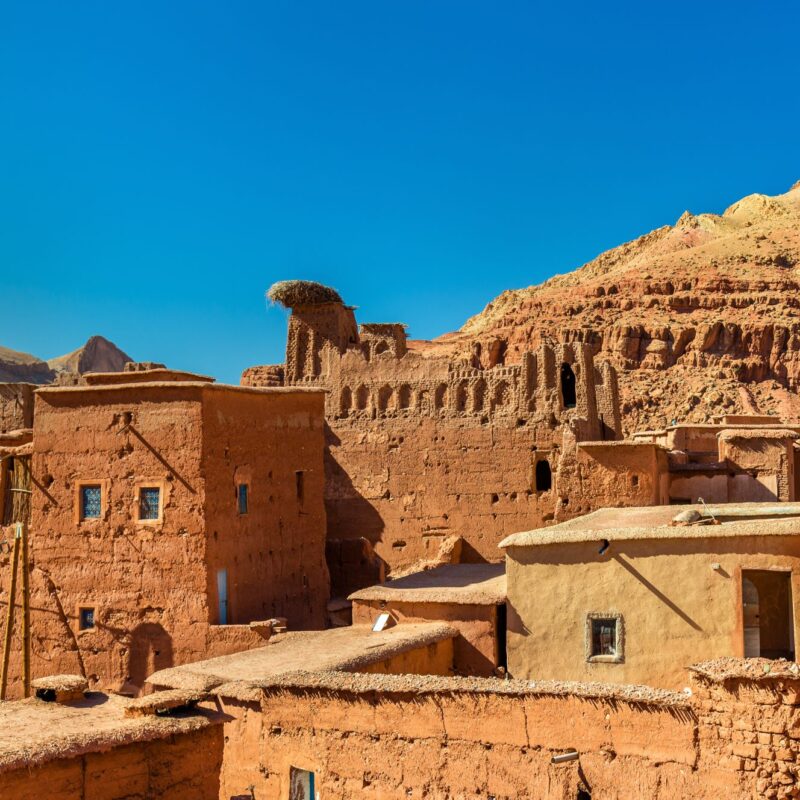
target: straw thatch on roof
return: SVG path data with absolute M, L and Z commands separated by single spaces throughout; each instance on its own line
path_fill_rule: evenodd
M 88 691 L 88 682 L 86 678 L 80 675 L 64 674 L 57 674 L 35 679 L 30 683 L 33 689 L 51 690 L 57 692 L 64 691 L 71 691 L 84 692 Z
M 287 280 L 274 283 L 267 291 L 267 298 L 273 302 L 279 303 L 288 309 L 300 306 L 317 305 L 334 302 L 343 303 L 342 299 L 336 290 L 314 281 L 296 280 Z
M 126 707 L 124 712 L 126 717 L 137 717 L 160 714 L 173 710 L 193 706 L 205 696 L 202 692 L 173 689 L 153 693 L 134 700 Z

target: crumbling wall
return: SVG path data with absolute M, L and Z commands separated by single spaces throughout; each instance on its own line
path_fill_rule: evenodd
M 295 307 L 289 321 L 285 380 L 288 385 L 309 383 L 326 387 L 327 452 L 325 494 L 329 541 L 367 540 L 389 572 L 437 560 L 449 536 L 463 537 L 463 560 L 499 560 L 498 543 L 505 535 L 522 529 L 537 527 L 555 518 L 574 515 L 597 506 L 582 503 L 580 482 L 537 488 L 533 472 L 536 460 L 547 460 L 553 475 L 575 460 L 574 442 L 618 436 L 618 395 L 613 368 L 595 370 L 591 345 L 581 342 L 544 345 L 512 366 L 505 363 L 503 341 L 476 342 L 471 353 L 432 357 L 409 347 L 401 324 L 366 324 L 357 332 L 352 309 L 337 302 Z M 329 548 L 332 581 L 344 594 L 363 585 L 347 575 L 349 548 Z M 272 380 L 270 368 L 254 367 L 244 372 L 242 382 L 253 386 Z M 565 398 L 564 369 L 574 378 L 574 398 Z M 571 432 L 566 448 L 563 444 L 564 430 Z M 594 391 L 597 379 L 603 383 L 599 395 Z
M 60 758 L 33 768 L 26 766 L 9 772 L 0 772 L 0 797 L 9 800 L 88 800 L 94 798 L 101 800 L 219 800 L 223 739 L 222 725 L 217 725 L 193 732 L 177 734 L 169 738 L 113 747 L 104 752 L 91 753 Z
M 34 384 L 22 383 L 0 383 L 0 434 L 26 428 L 31 428 L 33 424 L 34 402 L 33 392 L 37 388 Z
M 255 796 L 270 800 L 287 797 L 291 766 L 313 771 L 320 797 L 403 799 L 410 797 L 513 800 L 574 800 L 581 786 L 595 798 L 645 797 L 657 800 L 680 797 L 710 798 L 696 773 L 695 723 L 689 706 L 612 696 L 606 698 L 539 694 L 527 687 L 481 682 L 478 691 L 451 689 L 419 690 L 414 678 L 381 676 L 381 689 L 370 691 L 368 682 L 354 691 L 345 681 L 315 688 L 279 687 L 266 689 L 259 705 L 224 699 L 227 745 L 221 783 L 222 797 L 235 796 L 253 784 Z M 576 749 L 580 760 L 552 764 L 553 755 Z
M 264 690 L 260 700 L 220 698 L 227 720 L 220 796 L 236 798 L 252 786 L 256 797 L 271 800 L 287 797 L 291 767 L 312 771 L 319 796 L 347 799 L 421 797 L 457 800 L 576 800 L 579 790 L 595 800 L 625 800 L 629 798 L 715 800 L 787 799 L 797 796 L 800 749 L 800 680 L 785 664 L 772 675 L 765 671 L 776 662 L 732 660 L 733 678 L 713 674 L 717 662 L 709 662 L 710 673 L 692 673 L 690 693 L 659 692 L 642 686 L 622 687 L 561 683 L 423 678 L 412 676 L 309 676 L 307 683 L 280 681 Z M 552 757 L 574 751 L 575 760 L 552 764 Z
M 782 799 L 800 796 L 800 683 L 796 666 L 762 659 L 743 661 L 729 660 L 710 663 L 691 673 L 692 701 L 700 723 L 698 727 L 699 767 L 709 776 L 709 785 L 718 787 L 721 797 Z

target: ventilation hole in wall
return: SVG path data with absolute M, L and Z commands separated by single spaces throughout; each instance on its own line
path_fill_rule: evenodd
M 497 494 L 492 494 L 491 499 L 492 504 L 495 504 L 499 502 L 499 495 Z
M 405 547 L 407 543 L 403 540 L 396 540 L 396 541 L 392 543 L 392 547 L 396 549 L 401 549 Z

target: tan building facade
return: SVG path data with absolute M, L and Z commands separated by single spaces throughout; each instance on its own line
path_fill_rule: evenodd
M 509 672 L 515 677 L 646 684 L 677 689 L 685 684 L 685 668 L 696 660 L 732 656 L 758 656 L 794 659 L 798 628 L 795 599 L 800 597 L 800 505 L 744 504 L 697 508 L 698 515 L 714 514 L 716 525 L 705 515 L 692 525 L 672 525 L 677 507 L 607 509 L 543 530 L 519 534 L 503 541 L 507 566 L 508 620 L 507 644 Z

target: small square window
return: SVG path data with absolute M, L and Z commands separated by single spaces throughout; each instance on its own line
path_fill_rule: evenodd
M 248 484 L 239 484 L 237 488 L 238 508 L 238 514 L 244 514 L 248 513 Z
M 622 663 L 624 659 L 623 647 L 624 643 L 622 614 L 613 613 L 592 613 L 587 616 L 586 625 L 586 660 L 590 662 L 599 662 Z
M 616 633 L 617 619 L 594 619 L 591 621 L 592 629 L 591 634 L 592 638 L 591 647 L 591 656 L 612 656 L 616 655 Z
M 95 609 L 92 607 L 81 607 L 79 610 L 79 630 L 89 630 L 95 628 Z
M 101 517 L 102 503 L 102 494 L 100 485 L 85 485 L 80 487 L 80 517 L 82 520 L 91 519 L 96 519 Z
M 160 488 L 156 487 L 142 487 L 139 492 L 139 520 L 158 520 L 160 515 Z

